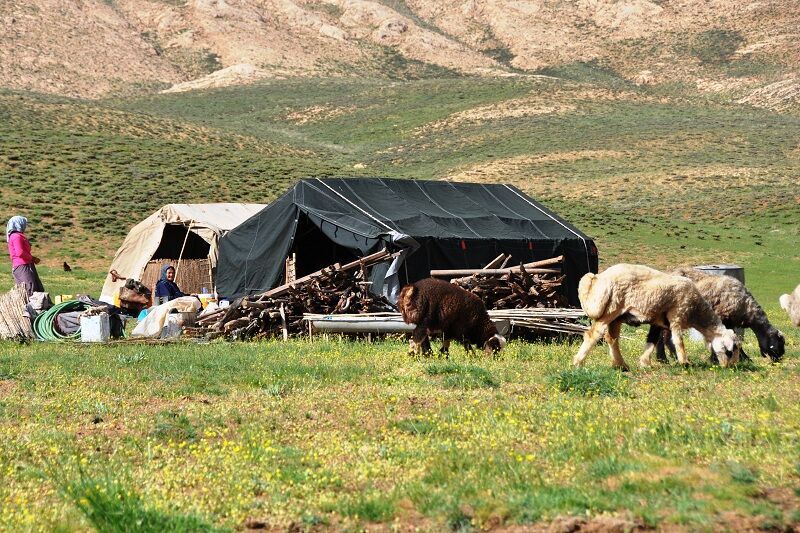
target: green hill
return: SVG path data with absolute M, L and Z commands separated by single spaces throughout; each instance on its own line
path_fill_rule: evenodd
M 795 184 L 800 166 L 800 116 L 746 107 L 725 100 L 697 95 L 682 87 L 637 87 L 594 65 L 578 64 L 552 71 L 560 78 L 536 77 L 428 79 L 392 82 L 381 80 L 280 80 L 242 87 L 179 94 L 90 102 L 16 92 L 0 92 L 0 139 L 1 214 L 25 213 L 31 220 L 34 244 L 54 266 L 70 258 L 92 269 L 103 269 L 129 227 L 157 207 L 168 202 L 269 201 L 300 177 L 326 175 L 379 175 L 408 178 L 511 182 L 517 185 L 575 222 L 598 240 L 602 261 L 633 260 L 660 265 L 701 261 L 735 261 L 762 272 L 787 273 L 795 271 L 800 188 Z

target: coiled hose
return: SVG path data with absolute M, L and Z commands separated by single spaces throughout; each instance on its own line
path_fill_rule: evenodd
M 35 318 L 33 324 L 33 329 L 38 340 L 51 341 L 72 340 L 80 338 L 80 329 L 70 335 L 64 335 L 59 332 L 55 326 L 56 316 L 61 313 L 86 310 L 92 307 L 88 304 L 77 300 L 70 300 L 55 305 Z

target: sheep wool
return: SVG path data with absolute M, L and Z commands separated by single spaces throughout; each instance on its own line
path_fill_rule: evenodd
M 667 274 L 643 265 L 617 264 L 599 274 L 586 274 L 580 281 L 578 289 L 579 297 L 584 312 L 594 321 L 591 328 L 585 333 L 583 344 L 572 361 L 575 366 L 582 365 L 591 348 L 604 336 L 608 344 L 614 367 L 628 368 L 619 350 L 619 337 L 622 324 L 626 323 L 638 325 L 647 323 L 670 329 L 680 364 L 689 364 L 682 338 L 683 329 L 694 328 L 701 332 L 718 357 L 721 366 L 725 367 L 738 361 L 740 342 L 733 331 L 724 327 L 719 317 L 701 295 L 692 281 L 684 277 Z M 648 339 L 648 343 L 639 361 L 641 366 L 649 366 L 651 355 L 656 345 Z
M 792 323 L 796 327 L 800 327 L 800 285 L 798 285 L 791 294 L 783 294 L 779 300 L 781 306 L 787 313 Z

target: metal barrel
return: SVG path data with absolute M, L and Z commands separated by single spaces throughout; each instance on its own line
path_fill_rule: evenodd
M 738 280 L 743 284 L 745 284 L 745 279 L 744 268 L 735 264 L 712 264 L 708 265 L 703 265 L 695 266 L 694 268 L 708 274 L 715 275 L 725 275 L 730 276 Z M 743 339 L 745 331 L 743 328 L 735 328 L 734 330 L 741 340 Z

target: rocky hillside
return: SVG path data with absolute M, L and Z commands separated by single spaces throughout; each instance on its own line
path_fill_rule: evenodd
M 639 84 L 685 83 L 710 92 L 733 91 L 744 101 L 770 107 L 788 106 L 798 101 L 800 53 L 796 44 L 800 26 L 800 3 L 793 0 L 738 1 L 734 0 L 529 0 L 245 0 L 1 0 L 0 5 L 0 86 L 88 98 L 167 90 L 174 91 L 246 83 L 256 79 L 307 76 L 381 76 L 404 79 L 442 75 L 522 75 L 534 73 L 556 74 L 573 65 L 591 62 Z

